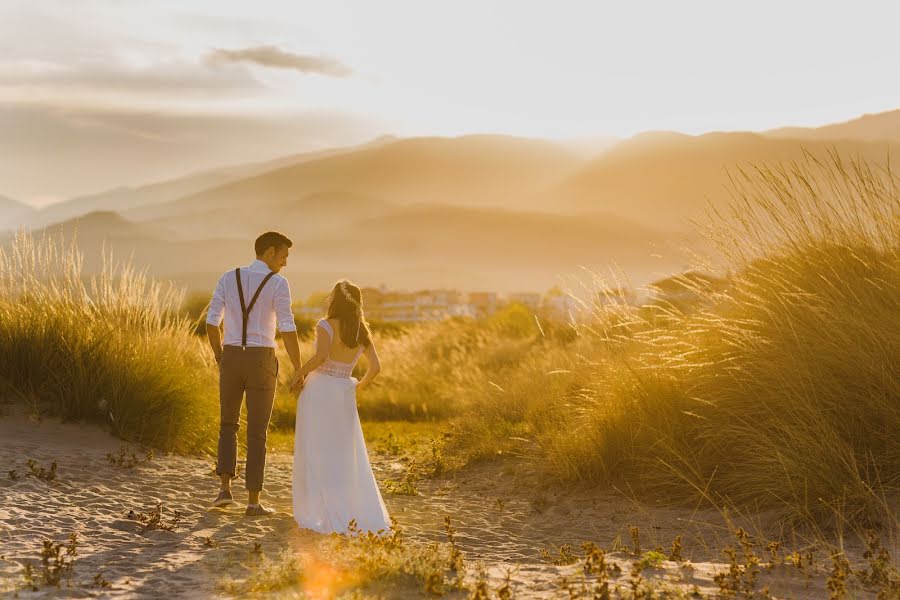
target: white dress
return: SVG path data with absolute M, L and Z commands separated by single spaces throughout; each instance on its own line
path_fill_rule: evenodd
M 300 527 L 323 533 L 347 533 L 350 520 L 355 520 L 359 529 L 366 531 L 390 530 L 390 519 L 371 468 L 356 405 L 356 380 L 351 373 L 362 352 L 362 346 L 352 363 L 344 363 L 330 358 L 308 375 L 298 401 L 295 430 L 293 481 L 293 516 Z M 334 332 L 329 323 L 324 320 L 319 322 L 333 342 Z

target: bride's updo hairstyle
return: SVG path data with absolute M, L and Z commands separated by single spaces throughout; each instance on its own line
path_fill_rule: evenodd
M 328 319 L 338 319 L 340 323 L 340 329 L 339 333 L 342 341 L 348 347 L 355 347 L 361 344 L 368 346 L 371 342 L 371 332 L 363 314 L 363 306 L 360 288 L 346 280 L 342 280 L 335 285 L 330 295 L 327 315 Z

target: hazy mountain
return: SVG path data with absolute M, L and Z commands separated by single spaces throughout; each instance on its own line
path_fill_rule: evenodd
M 806 151 L 824 159 L 832 149 L 845 157 L 858 157 L 877 164 L 885 164 L 891 142 L 828 141 L 780 139 L 749 133 L 714 133 L 698 136 L 658 132 L 640 135 L 622 142 L 585 166 L 573 177 L 542 194 L 546 204 L 551 204 L 562 211 L 601 211 L 620 215 L 641 223 L 662 227 L 685 229 L 689 227 L 688 219 L 702 217 L 708 204 L 721 205 L 730 200 L 729 175 L 739 167 L 802 160 Z
M 32 207 L 12 199 L 4 196 L 0 196 L 0 231 L 12 231 L 17 229 L 28 221 L 35 211 Z
M 815 128 L 791 127 L 780 128 L 766 132 L 767 136 L 786 137 L 798 139 L 837 140 L 849 140 L 866 141 L 889 140 L 900 142 L 900 109 L 881 113 L 869 114 L 848 121 Z
M 614 264 L 626 271 L 635 283 L 642 283 L 686 266 L 677 251 L 682 241 L 676 234 L 607 215 L 568 216 L 499 209 L 426 205 L 386 207 L 382 215 L 357 218 L 350 212 L 342 222 L 309 235 L 297 236 L 286 273 L 297 296 L 330 286 L 338 277 L 351 277 L 366 285 L 386 284 L 398 288 L 449 286 L 464 289 L 480 288 L 501 291 L 544 290 L 559 282 L 560 274 L 579 272 L 581 266 L 602 272 Z M 208 292 L 221 272 L 253 260 L 252 237 L 185 240 L 154 224 L 133 222 L 113 213 L 101 212 L 51 226 L 36 233 L 75 237 L 85 256 L 85 272 L 95 272 L 102 267 L 103 249 L 120 259 L 129 259 L 155 277 L 177 281 L 199 291 Z
M 93 243 L 101 244 L 105 241 L 122 241 L 126 242 L 137 241 L 165 242 L 174 238 L 171 232 L 155 226 L 133 222 L 112 211 L 98 211 L 57 223 L 52 224 L 40 229 L 32 230 L 32 235 L 37 238 L 49 236 L 62 237 L 67 240 L 74 238 L 78 240 L 79 245 Z
M 149 207 L 201 192 L 230 182 L 287 166 L 369 147 L 377 147 L 394 140 L 388 135 L 362 145 L 346 148 L 337 148 L 314 152 L 295 154 L 267 161 L 223 167 L 190 174 L 177 178 L 136 187 L 121 187 L 96 194 L 77 197 L 48 207 L 32 215 L 29 226 L 40 227 L 97 211 L 110 210 L 140 217 L 142 207 Z M 153 214 L 149 211 L 142 214 Z
M 411 204 L 422 203 L 470 206 L 496 206 L 521 207 L 537 190 L 553 184 L 572 174 L 584 160 L 552 142 L 500 136 L 467 136 L 456 138 L 416 138 L 399 140 L 379 146 L 305 162 L 243 179 L 170 202 L 132 211 L 127 216 L 139 220 L 190 218 L 202 229 L 202 219 L 212 211 L 224 211 L 237 224 L 271 210 L 282 211 L 294 204 L 303 205 L 304 198 L 315 197 L 322 203 L 339 203 L 343 198 L 373 197 L 390 204 Z M 280 212 L 269 217 L 278 220 Z
M 557 282 L 560 274 L 577 272 L 583 266 L 601 272 L 614 265 L 621 267 L 636 281 L 640 282 L 683 266 L 679 248 L 685 240 L 676 233 L 646 226 L 620 217 L 598 214 L 572 216 L 489 208 L 420 205 L 402 207 L 388 214 L 356 222 L 350 226 L 301 241 L 297 249 L 304 257 L 309 256 L 318 268 L 331 268 L 338 272 L 355 269 L 373 273 L 379 270 L 431 273 L 428 284 L 471 288 L 476 281 L 491 290 L 545 289 Z M 415 288 L 416 283 L 408 276 L 406 281 L 387 282 Z M 654 258 L 654 253 L 666 258 Z

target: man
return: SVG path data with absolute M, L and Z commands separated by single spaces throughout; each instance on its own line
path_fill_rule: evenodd
M 284 344 L 295 369 L 292 385 L 296 384 L 301 365 L 299 344 L 291 307 L 291 299 L 288 281 L 279 272 L 287 263 L 292 241 L 278 232 L 265 232 L 255 242 L 256 260 L 248 266 L 226 272 L 218 281 L 207 315 L 207 332 L 209 342 L 219 366 L 220 380 L 220 429 L 216 472 L 220 477 L 220 492 L 212 505 L 224 506 L 232 503 L 231 480 L 235 475 L 237 456 L 237 435 L 242 402 L 245 394 L 247 405 L 247 452 L 245 483 L 249 496 L 245 516 L 268 516 L 276 511 L 260 504 L 259 495 L 263 488 L 267 432 L 274 402 L 278 369 L 278 362 L 275 355 L 275 331 L 280 329 Z M 224 318 L 224 344 L 219 328 Z

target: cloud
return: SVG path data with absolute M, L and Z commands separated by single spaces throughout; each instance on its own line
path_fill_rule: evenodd
M 99 94 L 104 92 L 157 93 L 166 95 L 229 94 L 244 95 L 265 88 L 247 70 L 236 66 L 228 69 L 211 69 L 204 65 L 183 61 L 169 61 L 140 66 L 131 66 L 109 61 L 104 62 L 94 61 L 68 65 L 46 61 L 28 60 L 0 61 L 0 87 L 9 91 L 27 86 L 31 90 L 40 89 L 55 90 L 77 88 L 91 90 Z
M 304 151 L 359 143 L 381 133 L 381 126 L 367 118 L 333 111 L 302 111 L 278 115 L 238 114 L 194 114 L 30 105 L 12 105 L 0 103 L 0 187 L 0 194 L 27 200 L 42 195 L 71 197 L 121 185 L 131 185 L 170 178 L 200 169 L 264 160 Z
M 216 49 L 207 56 L 207 60 L 210 64 L 217 65 L 241 62 L 254 64 L 272 68 L 289 69 L 308 74 L 316 74 L 337 77 L 347 77 L 353 73 L 352 69 L 335 59 L 322 56 L 304 55 L 287 52 L 275 46 L 257 46 L 248 48 L 234 50 Z

